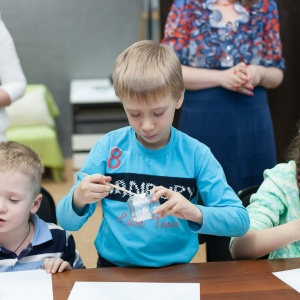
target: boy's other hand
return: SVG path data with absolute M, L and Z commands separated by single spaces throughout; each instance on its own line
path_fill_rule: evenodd
M 165 196 L 168 200 L 163 204 L 161 205 L 152 213 L 157 214 L 161 217 L 166 217 L 164 216 L 171 215 L 183 219 L 188 220 L 202 224 L 203 218 L 201 210 L 195 205 L 189 201 L 179 193 L 166 188 L 162 186 L 158 186 L 151 190 L 151 194 L 153 194 L 153 201 L 157 201 L 160 197 Z

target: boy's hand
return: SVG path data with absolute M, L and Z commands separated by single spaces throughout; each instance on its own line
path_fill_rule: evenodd
M 69 263 L 70 262 L 65 261 L 60 258 L 45 258 L 44 261 L 44 267 L 47 273 L 51 273 L 62 272 L 65 270 L 72 269 L 72 268 Z
M 158 186 L 151 190 L 151 194 L 153 194 L 153 201 L 157 201 L 160 197 L 165 196 L 168 200 L 163 204 L 158 207 L 153 213 L 160 215 L 158 216 L 163 217 L 170 215 L 183 219 L 193 221 L 202 224 L 203 220 L 202 212 L 197 206 L 193 204 L 184 197 L 179 193 L 166 188 L 162 186 Z
M 106 184 L 106 183 L 110 182 L 111 178 L 110 176 L 104 176 L 100 174 L 94 174 L 89 176 L 85 176 L 76 188 L 73 195 L 73 204 L 78 208 L 83 208 L 87 204 L 93 203 L 98 201 L 107 196 L 112 188 L 112 187 Z

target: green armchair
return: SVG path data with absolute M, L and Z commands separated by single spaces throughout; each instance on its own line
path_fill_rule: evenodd
M 24 96 L 15 102 L 6 109 L 10 120 L 10 124 L 7 133 L 8 140 L 15 141 L 26 145 L 36 151 L 45 167 L 51 168 L 52 177 L 55 182 L 60 182 L 63 180 L 64 160 L 57 136 L 55 120 L 59 114 L 59 109 L 52 95 L 46 86 L 41 84 L 37 84 L 33 85 L 28 85 Z

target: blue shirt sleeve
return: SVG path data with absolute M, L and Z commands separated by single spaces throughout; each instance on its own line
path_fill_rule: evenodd
M 199 233 L 223 236 L 242 236 L 248 231 L 250 223 L 248 213 L 241 201 L 236 194 L 227 183 L 222 167 L 213 155 L 208 148 L 204 159 L 198 174 L 197 186 L 204 204 L 205 205 L 198 205 L 203 215 L 203 222 L 202 226 L 192 222 L 188 222 L 189 226 L 191 230 Z
M 58 204 L 56 208 L 57 216 L 58 221 L 61 227 L 62 227 L 66 230 L 75 231 L 79 230 L 86 222 L 89 218 L 94 212 L 96 208 L 97 203 L 90 204 L 86 205 L 86 206 L 82 215 L 78 215 L 75 211 L 72 204 L 72 200 L 74 191 L 78 183 L 74 186 L 73 186 L 68 195 L 64 196 L 60 202 Z

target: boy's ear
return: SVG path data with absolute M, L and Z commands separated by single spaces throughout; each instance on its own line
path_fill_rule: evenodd
M 181 95 L 177 101 L 176 104 L 175 108 L 178 109 L 181 107 L 184 99 L 184 89 L 183 92 L 182 91 Z
M 33 205 L 31 209 L 31 213 L 34 214 L 37 212 L 41 204 L 42 200 L 42 194 L 38 194 L 33 202 Z

